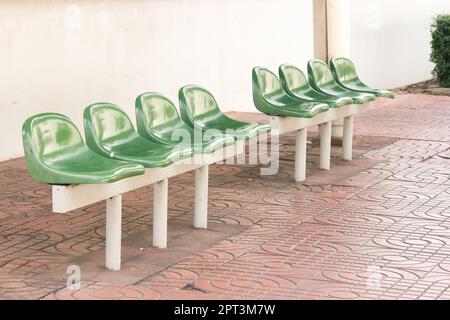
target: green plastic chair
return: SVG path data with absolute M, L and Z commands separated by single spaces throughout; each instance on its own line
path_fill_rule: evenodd
M 319 92 L 339 97 L 352 97 L 354 104 L 363 104 L 367 102 L 375 100 L 374 94 L 357 92 L 348 90 L 340 86 L 335 80 L 329 66 L 322 61 L 317 59 L 313 59 L 308 62 L 308 71 L 309 81 L 312 87 Z
M 103 156 L 142 164 L 146 168 L 165 167 L 178 160 L 192 156 L 192 149 L 186 146 L 172 146 L 152 142 L 140 136 L 135 130 L 130 119 L 124 111 L 115 105 L 108 103 L 96 103 L 85 108 L 84 113 L 84 125 L 87 145 L 93 150 Z
M 279 67 L 279 75 L 284 91 L 293 98 L 301 99 L 305 101 L 320 103 L 326 103 L 331 108 L 338 108 L 342 106 L 352 104 L 354 100 L 350 97 L 337 97 L 319 92 L 312 88 L 302 70 L 291 64 L 284 64 Z
M 179 91 L 180 111 L 183 121 L 193 128 L 197 128 L 203 130 L 207 130 L 214 129 L 233 137 L 236 140 L 247 140 L 258 134 L 270 132 L 271 128 L 270 125 L 244 122 L 232 119 L 221 112 L 215 99 L 212 94 L 205 89 L 194 85 L 189 85 L 181 88 Z
M 25 156 L 30 173 L 33 178 L 44 183 L 59 185 L 111 183 L 126 178 L 145 173 L 142 165 L 105 158 L 95 153 L 86 146 L 78 129 L 66 116 L 55 113 L 43 113 L 28 118 L 24 123 L 22 129 L 23 144 Z
M 283 90 L 280 82 L 276 75 L 266 68 L 258 67 L 254 67 L 252 73 L 252 81 L 253 99 L 255 107 L 260 111 L 268 115 L 305 118 L 311 118 L 318 114 L 329 110 L 328 104 L 320 103 L 305 102 L 287 95 Z
M 368 86 L 361 81 L 356 71 L 354 63 L 350 60 L 346 58 L 342 57 L 335 57 L 331 59 L 330 66 L 333 75 L 337 83 L 341 86 L 349 90 L 360 92 L 370 93 L 378 97 L 385 97 L 394 99 L 395 97 L 394 93 L 390 91 L 386 90 L 376 89 Z
M 135 103 L 137 126 L 138 133 L 143 137 L 153 142 L 171 146 L 181 144 L 192 148 L 195 153 L 210 153 L 227 145 L 234 144 L 234 138 L 223 134 L 209 137 L 204 137 L 204 131 L 200 130 L 197 131 L 182 121 L 176 107 L 169 99 L 158 93 L 148 92 L 138 96 Z

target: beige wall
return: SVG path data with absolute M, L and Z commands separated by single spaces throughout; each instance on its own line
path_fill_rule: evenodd
M 195 83 L 205 86 L 213 92 L 224 110 L 255 111 L 251 96 L 251 68 L 255 65 L 265 65 L 276 71 L 278 64 L 291 62 L 305 68 L 306 61 L 313 56 L 313 0 L 58 0 L 0 0 L 0 113 L 2 121 L 0 128 L 0 161 L 22 155 L 20 127 L 23 121 L 32 114 L 49 111 L 65 113 L 82 129 L 82 111 L 85 105 L 98 101 L 111 101 L 125 108 L 134 117 L 133 105 L 135 96 L 144 91 L 160 91 L 176 101 L 178 88 L 184 84 Z M 350 51 L 363 79 L 374 86 L 390 88 L 430 78 L 432 66 L 429 62 L 429 26 L 433 15 L 450 10 L 450 0 L 345 0 L 349 3 L 350 31 Z
M 311 57 L 313 49 L 312 4 L 310 0 L 135 0 L 93 0 L 75 1 L 53 0 L 0 0 L 0 114 L 2 118 L 0 160 L 22 156 L 20 124 L 30 115 L 48 111 L 63 113 L 71 117 L 81 129 L 83 107 L 95 101 L 111 101 L 125 108 L 134 117 L 133 105 L 135 96 L 144 91 L 160 91 L 176 101 L 178 88 L 184 84 L 195 83 L 205 86 L 215 94 L 224 110 L 254 111 L 251 94 L 251 68 L 255 65 L 265 65 L 275 69 L 280 63 L 305 61 Z
M 433 65 L 429 62 L 431 37 L 430 28 L 432 17 L 440 13 L 450 13 L 450 0 L 349 0 L 351 21 L 350 22 L 351 55 L 356 63 L 362 78 L 370 85 L 387 88 L 393 88 L 417 82 L 431 78 L 431 72 Z

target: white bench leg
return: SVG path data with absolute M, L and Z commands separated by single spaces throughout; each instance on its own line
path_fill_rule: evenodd
M 352 155 L 353 133 L 353 121 L 354 117 L 353 116 L 349 116 L 345 118 L 344 119 L 343 135 L 342 152 L 342 158 L 345 160 L 352 160 Z
M 122 209 L 122 195 L 118 195 L 113 197 L 106 200 L 106 260 L 105 264 L 106 268 L 111 270 L 116 271 L 120 270 L 121 264 L 121 231 Z
M 240 140 L 235 143 L 236 147 L 236 151 L 235 151 L 237 155 L 236 164 L 245 164 L 246 162 L 246 152 L 245 154 L 246 148 L 246 141 L 244 140 Z
M 244 164 L 245 164 L 245 161 L 246 157 L 245 152 L 246 142 L 243 140 L 236 140 L 234 146 L 234 154 L 232 157 L 228 157 L 228 154 L 225 162 L 227 165 Z
M 307 147 L 307 128 L 296 131 L 295 140 L 295 181 L 300 182 L 305 181 L 306 177 L 306 169 Z
M 195 197 L 194 220 L 194 228 L 207 229 L 208 213 L 208 184 L 209 166 L 205 165 L 195 170 Z
M 153 217 L 153 246 L 159 248 L 167 248 L 167 237 L 168 203 L 168 180 L 167 178 L 154 184 L 154 194 Z
M 332 122 L 330 121 L 320 125 L 320 169 L 328 170 L 330 169 L 331 147 L 331 140 Z

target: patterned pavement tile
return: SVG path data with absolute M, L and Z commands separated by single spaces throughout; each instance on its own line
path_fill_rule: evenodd
M 325 299 L 450 299 L 450 104 L 450 97 L 416 95 L 399 95 L 396 100 L 379 99 L 375 109 L 355 118 L 354 162 L 340 160 L 339 141 L 333 140 L 331 171 L 318 170 L 319 141 L 316 128 L 310 129 L 307 162 L 308 180 L 302 184 L 293 182 L 294 137 L 290 135 L 280 137 L 280 169 L 276 176 L 260 176 L 261 166 L 248 164 L 234 165 L 217 164 L 210 167 L 209 204 L 209 222 L 212 232 L 222 226 L 238 230 L 211 242 L 212 234 L 194 231 L 181 240 L 175 226 L 192 224 L 193 217 L 194 174 L 190 172 L 171 179 L 169 185 L 169 231 L 175 238 L 176 249 L 168 248 L 159 256 L 172 257 L 169 264 L 160 259 L 150 267 L 145 260 L 124 260 L 129 272 L 140 272 L 128 281 L 125 271 L 115 273 L 91 266 L 89 280 L 83 279 L 83 269 L 79 288 L 66 287 L 66 278 L 52 276 L 52 271 L 66 268 L 78 259 L 100 259 L 93 264 L 103 266 L 102 255 L 105 232 L 105 203 L 98 203 L 63 215 L 51 213 L 51 187 L 34 181 L 29 175 L 23 158 L 0 163 L 0 299 Z M 153 188 L 149 186 L 123 195 L 123 239 L 149 246 L 149 239 L 137 241 L 136 237 L 147 233 L 152 223 Z M 125 259 L 153 257 L 149 248 L 143 247 L 139 257 L 138 249 L 128 245 L 124 247 Z M 260 114 L 231 113 L 236 119 L 268 122 L 268 117 Z M 191 248 L 197 241 L 209 243 L 198 251 Z

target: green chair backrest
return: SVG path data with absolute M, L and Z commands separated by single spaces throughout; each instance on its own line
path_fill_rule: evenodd
M 322 61 L 315 59 L 308 61 L 308 74 L 311 86 L 318 91 L 328 94 L 340 97 L 351 97 L 354 103 L 359 104 L 365 103 L 371 101 L 375 100 L 375 94 L 373 94 L 367 90 L 361 91 L 350 89 L 343 85 L 341 85 L 337 82 L 332 73 L 329 66 Z
M 284 90 L 289 93 L 306 94 L 309 92 L 314 90 L 309 83 L 307 78 L 302 70 L 293 65 L 289 64 L 284 64 L 279 67 L 279 76 Z
M 330 65 L 331 70 L 334 74 L 336 79 L 338 83 L 341 82 L 345 84 L 348 83 L 352 83 L 356 81 L 360 82 L 354 63 L 350 60 L 346 58 L 342 57 L 332 58 L 332 62 Z
M 176 144 L 178 141 L 172 141 L 172 133 L 177 129 L 188 130 L 190 133 L 192 129 L 185 124 L 181 119 L 176 107 L 169 99 L 158 93 L 152 92 L 148 92 L 137 96 L 135 104 L 137 128 L 139 134 L 149 140 L 160 143 L 169 144 Z
M 139 137 L 133 126 L 132 122 L 126 113 L 121 109 L 115 105 L 110 103 L 96 103 L 85 108 L 84 113 L 84 125 L 87 145 L 93 150 L 101 154 L 110 155 L 110 147 L 121 144 L 126 143 L 126 141 Z
M 335 57 L 331 59 L 330 66 L 331 71 L 337 83 L 341 86 L 349 90 L 359 92 L 365 93 L 369 93 L 378 97 L 395 98 L 395 94 L 392 91 L 373 88 L 367 85 L 361 81 L 357 73 L 355 66 L 353 62 L 347 58 L 343 57 Z
M 202 126 L 212 121 L 216 121 L 222 119 L 228 119 L 219 108 L 214 96 L 207 90 L 201 87 L 193 85 L 188 85 L 180 88 L 179 93 L 180 111 L 181 117 L 190 127 Z
M 302 70 L 295 66 L 290 64 L 284 64 L 279 67 L 279 73 L 283 88 L 290 96 L 313 102 L 320 102 L 328 104 L 331 108 L 346 105 L 353 103 L 353 99 L 350 97 L 335 97 L 327 93 L 321 92 L 315 89 L 311 86 Z
M 268 104 L 270 97 L 275 96 L 283 96 L 284 94 L 282 88 L 281 83 L 277 77 L 273 72 L 266 68 L 262 67 L 254 67 L 252 71 L 252 84 L 253 100 L 256 108 L 260 111 L 264 113 L 269 114 L 273 113 L 273 108 Z
M 28 167 L 32 177 L 39 181 L 45 181 L 47 177 L 44 176 L 43 167 L 55 160 L 59 160 L 70 155 L 78 152 L 84 150 L 86 146 L 79 131 L 69 118 L 61 114 L 55 113 L 43 113 L 28 118 L 24 123 L 22 129 L 24 151 Z
M 247 140 L 256 133 L 268 131 L 269 126 L 251 122 L 243 122 L 229 117 L 222 112 L 212 94 L 205 89 L 194 85 L 183 86 L 179 91 L 180 111 L 182 119 L 192 128 L 196 130 L 206 130 L 209 137 L 219 138 L 222 140 L 232 137 L 236 140 L 244 139 Z
M 23 126 L 24 141 L 29 148 L 26 148 L 26 151 L 32 151 L 36 156 L 41 157 L 57 156 L 66 153 L 68 149 L 72 150 L 83 147 L 84 143 L 81 134 L 75 125 L 66 116 L 55 113 L 43 113 L 32 117 L 26 120 Z
M 291 97 L 283 91 L 282 86 L 280 81 L 274 73 L 267 69 L 262 67 L 255 67 L 252 71 L 252 87 L 254 104 L 257 109 L 265 114 L 276 115 L 280 114 L 280 108 L 289 105 L 298 105 L 302 103 Z
M 263 97 L 267 97 L 276 94 L 282 94 L 283 92 L 281 83 L 275 74 L 271 71 L 265 68 L 261 67 L 254 67 L 252 75 L 253 85 L 256 86 L 257 90 Z
M 313 59 L 308 62 L 308 71 L 309 81 L 312 87 L 317 90 L 326 89 L 342 91 L 343 88 L 337 84 L 330 69 L 328 65 L 322 61 L 317 59 Z

